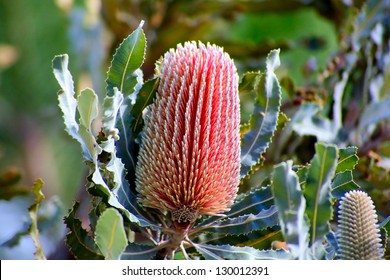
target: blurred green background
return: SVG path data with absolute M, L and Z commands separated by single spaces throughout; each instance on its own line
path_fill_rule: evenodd
M 260 1 L 181 1 L 146 0 L 142 1 L 118 0 L 0 0 L 0 175 L 0 185 L 3 189 L 0 204 L 0 258 L 33 258 L 34 248 L 26 236 L 25 244 L 20 242 L 18 232 L 26 232 L 29 222 L 24 212 L 33 198 L 25 194 L 37 178 L 42 178 L 45 183 L 43 190 L 49 202 L 54 200 L 59 213 L 52 213 L 52 225 L 56 225 L 58 231 L 43 234 L 47 241 L 48 255 L 54 258 L 65 258 L 67 253 L 58 253 L 65 231 L 60 218 L 76 199 L 82 199 L 86 173 L 82 159 L 80 146 L 65 133 L 61 114 L 57 104 L 57 92 L 59 88 L 52 73 L 51 62 L 56 54 L 69 53 L 70 67 L 77 90 L 87 87 L 93 87 L 99 96 L 103 98 L 105 74 L 113 52 L 121 41 L 144 20 L 148 46 L 148 51 L 143 69 L 146 76 L 152 76 L 154 69 L 154 63 L 163 53 L 180 42 L 191 40 L 209 41 L 222 46 L 234 58 L 240 72 L 263 69 L 265 56 L 271 49 L 281 48 L 281 67 L 278 71 L 279 78 L 285 81 L 285 93 L 291 95 L 300 93 L 299 89 L 318 84 L 318 75 L 328 66 L 333 56 L 340 48 L 347 30 L 346 21 L 357 13 L 363 1 L 288 0 Z M 242 101 L 244 119 L 251 105 L 244 96 Z M 20 194 L 27 199 L 18 200 L 14 193 Z M 16 226 L 6 222 L 13 219 L 18 221 Z M 312 156 L 309 148 L 307 158 Z M 293 157 L 287 150 L 286 155 Z

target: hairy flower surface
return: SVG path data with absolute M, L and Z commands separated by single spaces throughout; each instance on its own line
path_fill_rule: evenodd
M 173 220 L 182 223 L 193 222 L 200 214 L 217 215 L 228 210 L 236 196 L 239 180 L 240 158 L 240 142 L 239 129 L 240 115 L 238 91 L 238 77 L 235 65 L 223 49 L 214 45 L 191 42 L 187 42 L 183 46 L 179 44 L 176 50 L 172 49 L 164 55 L 159 76 L 160 80 L 155 101 L 148 109 L 146 116 L 143 136 L 136 171 L 137 190 L 140 195 L 139 201 L 144 206 L 170 212 Z

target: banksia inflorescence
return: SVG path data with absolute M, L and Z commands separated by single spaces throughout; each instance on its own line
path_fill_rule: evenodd
M 377 224 L 377 216 L 375 208 L 371 199 L 364 191 L 350 191 L 341 199 L 339 217 L 338 247 L 338 256 L 340 259 L 353 260 L 364 260 L 381 259 L 383 255 L 383 249 L 380 238 L 379 231 Z
M 136 171 L 136 180 L 137 190 L 140 195 L 139 202 L 144 206 L 170 213 L 172 220 L 176 223 L 188 225 L 201 215 L 218 215 L 228 210 L 236 196 L 239 181 L 240 159 L 240 141 L 239 128 L 240 116 L 238 90 L 238 77 L 235 65 L 228 55 L 221 48 L 214 45 L 188 42 L 166 53 L 163 58 L 159 75 L 160 81 L 154 103 L 148 107 Z

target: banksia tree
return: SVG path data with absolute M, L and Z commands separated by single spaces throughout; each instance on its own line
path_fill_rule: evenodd
M 340 259 L 351 260 L 368 260 L 381 259 L 383 255 L 383 249 L 381 243 L 379 231 L 377 224 L 378 219 L 375 208 L 371 199 L 365 192 L 357 190 L 347 192 L 340 202 L 338 244 L 338 256 Z
M 191 42 L 181 45 L 165 54 L 162 60 L 159 85 L 154 103 L 149 107 L 145 123 L 136 172 L 137 180 L 137 190 L 140 195 L 140 203 L 144 206 L 170 212 L 173 220 L 181 225 L 189 224 L 197 219 L 201 214 L 218 215 L 228 210 L 236 196 L 239 181 L 240 159 L 240 137 L 239 132 L 240 116 L 238 92 L 238 77 L 234 63 L 222 49 L 214 45 Z

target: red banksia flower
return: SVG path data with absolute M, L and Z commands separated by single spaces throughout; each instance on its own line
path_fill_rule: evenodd
M 238 92 L 238 77 L 235 65 L 223 49 L 214 45 L 188 42 L 183 45 L 178 45 L 177 49 L 168 51 L 163 58 L 159 75 L 160 81 L 155 101 L 148 109 L 136 172 L 137 190 L 140 194 L 139 201 L 144 206 L 170 212 L 173 220 L 180 223 L 193 222 L 200 214 L 217 215 L 229 210 L 236 196 L 239 180 L 240 158 L 240 143 L 239 128 L 240 116 Z

